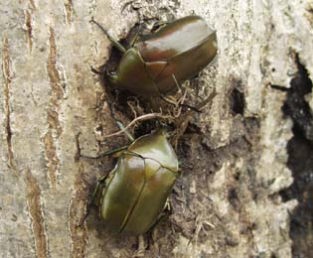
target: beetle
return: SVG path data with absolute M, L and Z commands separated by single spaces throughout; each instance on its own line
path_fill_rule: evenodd
M 143 136 L 137 139 L 125 149 L 119 153 L 118 162 L 112 171 L 105 177 L 99 180 L 94 194 L 95 202 L 99 208 L 99 215 L 105 221 L 107 226 L 112 232 L 121 233 L 123 232 L 138 235 L 145 233 L 155 224 L 165 205 L 166 201 L 179 174 L 178 165 L 178 160 L 175 152 L 166 137 L 164 131 L 157 131 L 154 133 Z
M 217 53 L 216 32 L 211 29 L 207 24 L 204 19 L 198 16 L 188 16 L 165 25 L 155 32 L 148 35 L 143 35 L 139 41 L 136 37 L 131 48 L 126 49 L 120 43 L 113 39 L 103 27 L 93 20 L 104 32 L 116 48 L 124 54 L 119 63 L 116 71 L 107 73 L 107 77 L 110 83 L 115 87 L 128 90 L 134 94 L 151 97 L 173 93 L 178 89 L 177 85 L 182 82 L 193 77 L 213 60 Z

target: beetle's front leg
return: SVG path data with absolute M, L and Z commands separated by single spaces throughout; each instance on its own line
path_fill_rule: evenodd
M 144 257 L 146 248 L 147 248 L 146 242 L 144 236 L 145 235 L 139 235 L 138 238 L 138 247 L 134 255 L 132 256 L 135 257 Z
M 169 199 L 167 199 L 164 207 L 164 211 L 166 211 L 171 212 L 172 208 L 172 205 Z
M 129 46 L 132 47 L 133 47 L 138 40 L 139 37 L 140 39 L 140 35 L 142 30 L 142 23 L 139 23 L 138 29 L 137 30 L 135 34 L 135 35 L 132 36 L 129 42 Z
M 97 206 L 99 205 L 99 201 L 101 197 L 101 188 L 102 190 L 105 184 L 105 180 L 107 179 L 108 175 L 104 175 L 106 176 L 101 177 L 97 182 L 95 189 L 93 192 L 92 197 L 91 195 L 91 200 L 89 204 L 91 206 L 93 203 L 97 205 Z
M 91 206 L 94 204 L 98 205 L 99 204 L 94 202 L 99 202 L 101 195 L 101 189 L 102 189 L 104 184 L 107 177 L 107 175 L 106 175 L 102 177 L 97 181 L 97 184 L 94 191 L 93 192 L 91 197 L 88 201 L 87 204 L 86 213 L 84 217 L 81 220 L 79 224 L 81 227 L 86 220 L 89 214 L 90 214 Z

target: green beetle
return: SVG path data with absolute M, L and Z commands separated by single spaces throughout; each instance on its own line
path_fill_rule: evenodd
M 178 161 L 175 152 L 162 131 L 143 136 L 134 141 L 127 149 L 121 151 L 117 164 L 107 177 L 99 180 L 95 195 L 95 201 L 99 208 L 100 217 L 104 220 L 111 231 L 120 233 L 124 232 L 137 235 L 145 233 L 154 225 L 163 209 L 173 186 L 178 176 Z
M 204 19 L 198 16 L 188 16 L 177 20 L 162 27 L 157 31 L 149 35 L 142 36 L 140 40 L 135 40 L 133 46 L 127 50 L 119 43 L 110 36 L 99 24 L 94 21 L 105 33 L 113 44 L 124 54 L 115 72 L 108 73 L 107 77 L 113 86 L 131 91 L 132 93 L 144 96 L 159 96 L 177 91 L 177 83 L 181 83 L 186 80 L 194 76 L 212 61 L 217 53 L 216 33 L 210 29 Z

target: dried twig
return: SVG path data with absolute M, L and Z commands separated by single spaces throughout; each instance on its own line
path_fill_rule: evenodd
M 151 114 L 146 114 L 138 117 L 134 119 L 125 127 L 119 131 L 116 132 L 108 135 L 104 135 L 103 138 L 107 138 L 111 137 L 116 136 L 123 133 L 129 128 L 135 124 L 135 123 L 139 121 L 148 120 L 156 118 L 167 119 L 173 119 L 173 117 L 169 115 L 163 115 L 159 113 L 149 113 Z

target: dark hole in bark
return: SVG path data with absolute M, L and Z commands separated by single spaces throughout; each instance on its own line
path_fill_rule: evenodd
M 230 203 L 236 211 L 237 209 L 238 211 L 239 205 L 240 207 L 239 200 L 239 199 L 237 191 L 235 188 L 231 188 L 230 190 L 229 188 L 228 195 L 228 199 Z
M 245 106 L 245 102 L 244 98 L 245 98 L 243 91 L 242 86 L 240 81 L 234 82 L 235 84 L 235 86 L 232 91 L 230 97 L 230 106 L 233 113 L 234 114 L 241 114 L 241 116 L 244 112 Z
M 297 57 L 298 72 L 291 82 L 291 87 L 287 94 L 287 98 L 283 107 L 283 111 L 285 115 L 291 118 L 294 124 L 293 131 L 293 137 L 288 143 L 287 149 L 289 156 L 287 164 L 293 175 L 294 181 L 292 185 L 287 189 L 281 192 L 281 195 L 285 201 L 296 198 L 300 204 L 291 215 L 291 221 L 290 236 L 293 241 L 293 257 L 308 257 L 312 254 L 313 244 L 309 237 L 312 236 L 313 206 L 313 123 L 312 114 L 309 106 L 305 99 L 305 95 L 312 91 L 312 83 L 308 77 L 308 73 L 304 66 L 300 63 Z
M 300 64 L 300 63 L 297 57 L 298 74 L 291 80 L 291 86 L 287 94 L 287 98 L 283 107 L 283 111 L 285 115 L 290 117 L 294 123 L 294 131 L 298 132 L 304 136 L 307 140 L 313 141 L 313 117 L 308 103 L 305 99 L 305 95 L 312 92 L 312 83 L 309 78 L 308 73 L 304 66 Z

